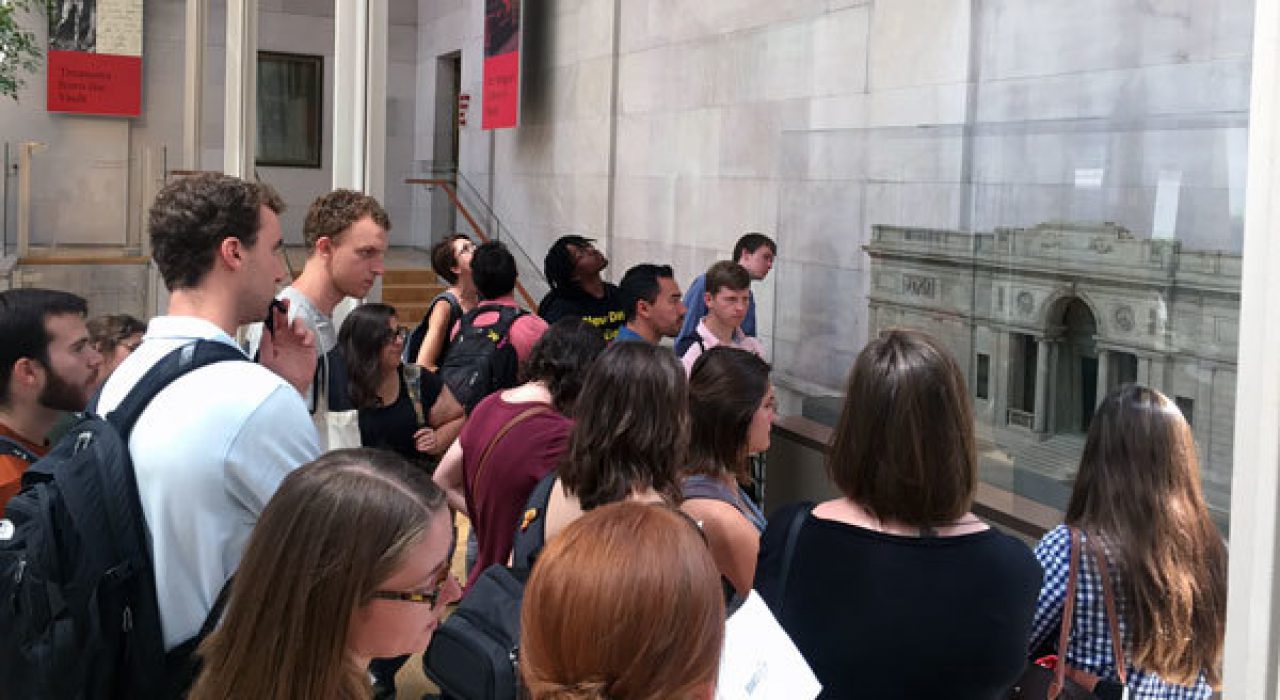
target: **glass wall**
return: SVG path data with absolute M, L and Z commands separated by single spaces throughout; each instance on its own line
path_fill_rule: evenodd
M 860 346 L 887 327 L 917 327 L 942 339 L 966 368 L 979 430 L 983 480 L 1057 508 L 1064 508 L 1092 414 L 1108 389 L 1134 380 L 1160 389 L 1178 404 L 1194 427 L 1208 501 L 1225 531 L 1230 500 L 1253 4 L 1220 0 L 1169 13 L 1107 2 L 1058 5 L 1000 2 L 976 3 L 970 22 L 969 78 L 963 92 L 940 90 L 915 113 L 901 109 L 867 128 L 797 129 L 784 133 L 778 228 L 781 246 L 774 299 L 774 365 L 781 371 L 837 393 Z M 808 402 L 810 416 L 830 423 L 838 398 Z

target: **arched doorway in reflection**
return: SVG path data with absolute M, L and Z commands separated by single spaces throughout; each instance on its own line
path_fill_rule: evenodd
M 1098 376 L 1097 321 L 1089 306 L 1076 296 L 1060 301 L 1059 312 L 1051 329 L 1056 360 L 1050 383 L 1050 433 L 1082 433 L 1087 432 L 1100 398 Z

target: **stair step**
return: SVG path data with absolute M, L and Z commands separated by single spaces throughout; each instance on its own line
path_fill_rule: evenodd
M 438 278 L 434 271 L 429 268 L 398 268 L 384 270 L 383 279 L 384 285 L 437 285 L 443 283 Z
M 384 284 L 382 292 L 382 302 L 394 305 L 404 303 L 410 303 L 425 304 L 438 294 L 444 291 L 446 287 L 438 284 L 422 285 L 388 285 Z

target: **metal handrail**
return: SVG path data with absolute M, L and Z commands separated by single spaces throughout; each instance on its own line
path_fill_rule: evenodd
M 404 183 L 414 185 L 424 185 L 442 188 L 455 208 L 460 212 L 476 236 L 483 242 L 489 243 L 492 239 L 480 226 L 469 210 L 460 200 L 457 194 L 455 183 L 451 180 L 436 178 L 407 178 Z M 524 301 L 528 309 L 537 310 L 537 305 L 532 296 L 517 278 L 516 290 Z

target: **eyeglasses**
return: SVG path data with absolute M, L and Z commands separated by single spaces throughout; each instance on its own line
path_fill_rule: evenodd
M 407 339 L 409 332 L 407 328 L 400 325 L 392 334 L 387 343 L 399 342 L 403 342 Z
M 436 606 L 446 587 L 452 578 L 450 570 L 446 567 L 441 572 L 430 593 L 425 593 L 410 591 L 376 591 L 372 594 L 373 598 L 379 599 L 428 604 L 432 609 Z

